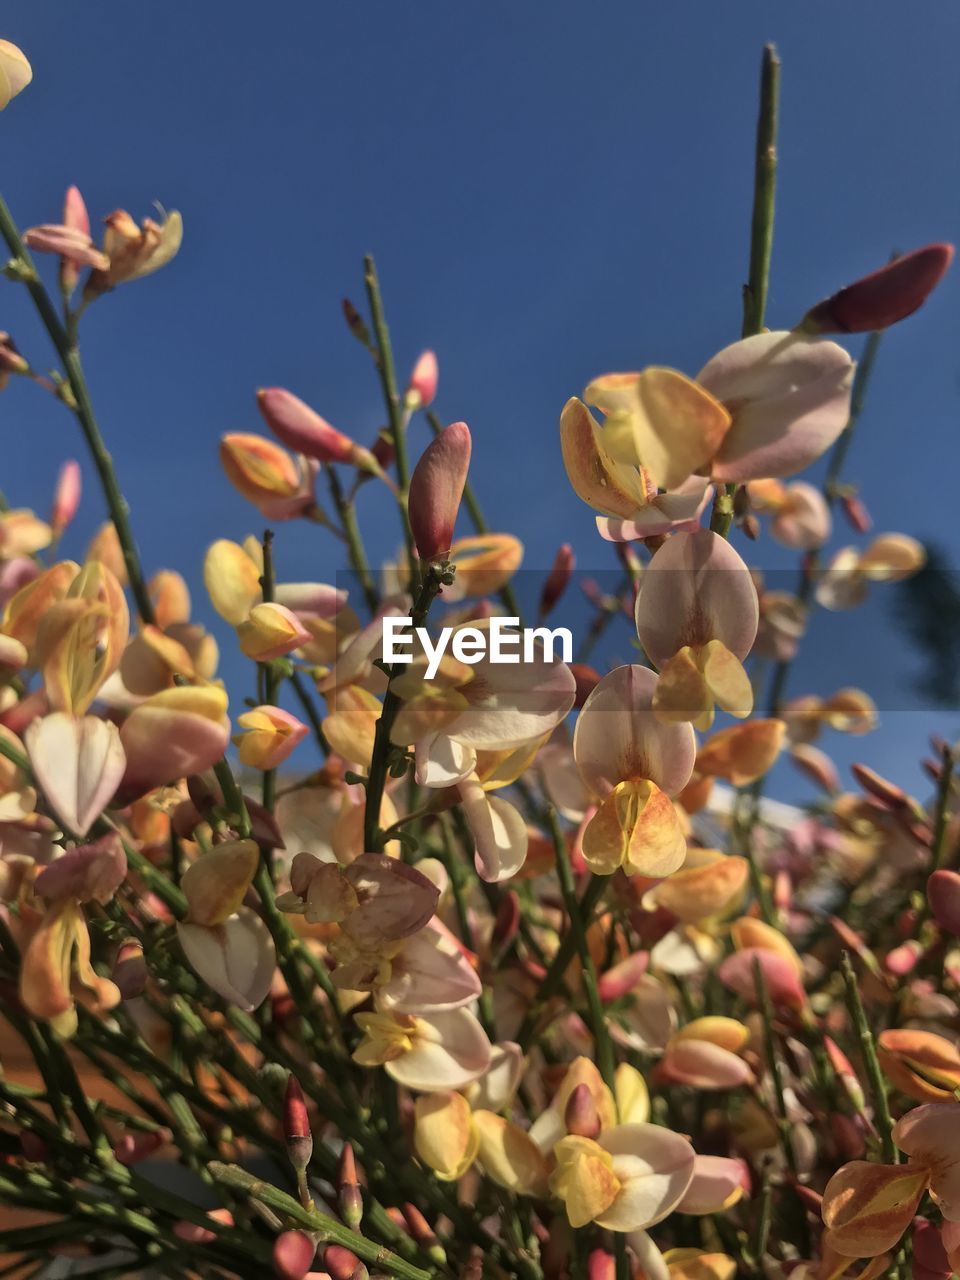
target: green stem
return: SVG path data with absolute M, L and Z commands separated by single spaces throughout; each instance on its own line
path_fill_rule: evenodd
M 615 1057 L 605 1018 L 603 1005 L 599 995 L 596 968 L 588 946 L 586 922 L 587 915 L 578 899 L 566 841 L 555 811 L 550 807 L 546 815 L 556 857 L 557 871 L 565 907 L 568 915 L 575 948 L 579 955 L 582 968 L 582 977 L 587 999 L 597 1052 L 597 1063 L 602 1078 L 612 1092 L 614 1088 Z
M 844 951 L 841 957 L 841 971 L 846 990 L 847 1003 L 853 1026 L 858 1038 L 869 1082 L 875 1110 L 876 1127 L 880 1136 L 883 1162 L 895 1165 L 899 1160 L 898 1153 L 892 1137 L 892 1119 L 889 1107 L 887 1087 L 878 1059 L 874 1037 L 864 1010 L 853 965 L 848 952 Z
M 760 84 L 760 97 L 755 150 L 753 203 L 751 225 L 750 256 L 748 282 L 743 291 L 743 314 L 741 338 L 752 336 L 763 332 L 772 251 L 777 169 L 777 134 L 779 107 L 780 62 L 773 45 L 766 45 L 763 51 Z M 736 483 L 717 487 L 710 527 L 723 537 L 728 537 L 733 518 Z
M 262 542 L 263 570 L 260 580 L 263 601 L 270 604 L 275 598 L 275 577 L 273 557 L 273 531 L 268 529 L 264 531 Z M 266 705 L 275 706 L 278 698 L 281 679 L 273 662 L 268 662 L 263 665 L 263 674 Z M 276 769 L 264 770 L 262 781 L 262 805 L 271 813 L 274 807 L 276 790 Z
M 390 734 L 402 701 L 388 685 L 375 731 L 375 739 L 366 788 L 366 802 L 364 820 L 364 849 L 370 852 L 382 851 L 385 833 L 380 829 L 380 813 L 383 795 L 388 773 L 388 763 L 392 747 Z M 427 568 L 413 608 L 412 619 L 413 629 L 424 626 L 431 605 L 441 589 L 448 566 L 431 564 Z M 387 672 L 389 680 L 397 673 L 394 667 Z
M 379 607 L 379 598 L 369 565 L 356 517 L 353 501 L 345 496 L 335 467 L 327 467 L 328 482 L 332 499 L 339 518 L 343 534 L 346 541 L 351 566 L 359 581 L 368 609 L 374 615 Z
M 256 1199 L 311 1233 L 316 1235 L 320 1243 L 340 1245 L 350 1250 L 360 1258 L 404 1280 L 431 1280 L 430 1273 L 415 1266 L 385 1247 L 379 1246 L 323 1214 L 305 1207 L 292 1197 L 234 1165 L 211 1162 L 209 1166 L 211 1174 L 217 1182 L 237 1192 Z
M 523 1052 L 527 1052 L 533 1042 L 540 1017 L 549 1000 L 556 994 L 562 983 L 565 973 L 577 950 L 577 938 L 572 928 L 564 936 L 538 989 L 536 997 L 526 1013 L 516 1038 Z M 579 903 L 578 917 L 583 922 L 588 922 L 605 890 L 607 882 L 604 877 L 594 876 L 589 882 Z
M 6 203 L 0 197 L 0 231 L 11 253 L 21 266 L 23 280 L 59 357 L 72 394 L 72 409 L 79 423 L 99 478 L 124 559 L 130 586 L 139 615 L 144 623 L 154 623 L 154 613 L 129 521 L 127 504 L 119 487 L 111 456 L 107 450 L 96 420 L 77 347 L 61 321 L 39 276 L 32 258 L 24 244 Z
M 365 285 L 376 342 L 376 360 L 394 448 L 402 526 L 412 580 L 416 582 L 417 562 L 407 510 L 410 478 L 404 415 L 397 387 L 392 350 L 375 263 L 371 254 L 364 258 Z

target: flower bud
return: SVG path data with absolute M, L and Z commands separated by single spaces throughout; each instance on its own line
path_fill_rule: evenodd
M 245 731 L 234 738 L 242 763 L 258 770 L 273 770 L 286 760 L 309 731 L 307 726 L 290 713 L 278 707 L 263 705 L 246 712 L 238 717 L 237 724 Z
M 844 495 L 841 499 L 841 507 L 848 521 L 855 531 L 861 534 L 866 534 L 871 530 L 873 522 L 867 507 L 858 495 L 851 493 Z
M 506 890 L 498 906 L 491 937 L 491 948 L 494 953 L 499 953 L 506 949 L 517 935 L 521 919 L 521 910 L 519 897 L 514 890 Z
M 601 1131 L 601 1121 L 595 1100 L 588 1084 L 583 1082 L 576 1085 L 570 1095 L 565 1110 L 564 1117 L 567 1133 L 579 1137 L 595 1139 Z
M 589 695 L 600 681 L 600 675 L 593 667 L 582 663 L 575 663 L 569 666 L 576 682 L 575 707 L 581 708 Z
M 372 456 L 368 451 L 328 423 L 304 402 L 284 388 L 260 389 L 257 394 L 258 407 L 267 424 L 280 441 L 289 448 L 324 463 L 345 463 L 371 469 Z
M 444 1265 L 446 1261 L 446 1253 L 439 1241 L 434 1231 L 418 1207 L 410 1202 L 406 1202 L 403 1207 L 404 1221 L 407 1229 L 414 1240 L 424 1248 L 430 1258 L 439 1265 Z
M 604 1249 L 596 1248 L 589 1254 L 587 1262 L 587 1280 L 615 1280 L 616 1274 L 616 1265 L 614 1257 Z
M 32 69 L 28 60 L 19 48 L 9 41 L 0 40 L 0 110 L 7 106 L 11 100 L 25 88 L 32 80 Z
M 311 639 L 311 635 L 292 611 L 284 606 L 270 602 L 254 606 L 246 620 L 238 625 L 237 632 L 241 650 L 246 656 L 260 663 L 283 656 L 300 647 Z
M 423 561 L 432 561 L 443 558 L 451 548 L 455 524 L 468 471 L 471 453 L 471 435 L 466 423 L 457 422 L 448 426 L 430 443 L 418 462 L 411 478 L 409 494 L 409 518 L 418 553 Z
M 19 354 L 10 335 L 4 332 L 0 332 L 0 390 L 6 385 L 10 374 L 26 374 L 29 370 L 29 365 L 25 358 Z
M 539 615 L 541 620 L 547 617 L 562 596 L 571 579 L 576 562 L 574 553 L 569 543 L 564 543 L 558 550 L 552 567 L 543 587 L 539 609 Z
M 799 327 L 807 333 L 851 333 L 881 330 L 909 316 L 923 304 L 949 268 L 954 254 L 954 246 L 944 243 L 935 243 L 899 257 L 820 302 L 809 311 Z
M 909 797 L 898 785 L 884 778 L 869 767 L 855 762 L 851 767 L 851 772 L 863 789 L 886 809 L 893 810 L 904 809 L 909 803 Z
M 158 1150 L 171 1140 L 172 1135 L 169 1130 L 159 1129 L 151 1132 L 129 1133 L 123 1135 L 114 1148 L 114 1156 L 120 1164 L 129 1167 L 148 1159 Z
M 289 1230 L 281 1233 L 275 1240 L 273 1250 L 273 1262 L 274 1274 L 281 1280 L 304 1280 L 312 1266 L 317 1248 L 313 1241 L 305 1232 L 298 1230 Z
M 288 1156 L 295 1171 L 302 1175 L 309 1165 L 313 1152 L 313 1138 L 303 1091 L 296 1077 L 291 1073 L 288 1079 L 283 1106 L 283 1134 Z
M 134 939 L 127 939 L 119 947 L 115 958 L 111 977 L 120 992 L 122 999 L 133 999 L 142 994 L 146 987 L 148 976 L 148 972 L 141 943 Z
M 345 1224 L 353 1230 L 359 1229 L 363 1214 L 363 1203 L 353 1150 L 350 1143 L 343 1144 L 338 1165 L 338 1202 L 340 1215 Z
M 80 502 L 82 482 L 79 463 L 75 460 L 68 460 L 61 468 L 56 486 L 50 519 L 50 523 L 55 535 L 59 536 L 74 518 Z
M 343 1246 L 335 1245 L 329 1245 L 324 1252 L 324 1266 L 332 1280 L 368 1280 L 369 1273 L 366 1267 L 357 1256 Z
M 345 298 L 342 301 L 342 311 L 349 330 L 362 344 L 368 348 L 372 346 L 371 334 L 359 311 L 349 299 Z
M 422 353 L 415 364 L 404 397 L 404 407 L 410 412 L 429 407 L 436 395 L 438 382 L 438 367 L 436 355 L 431 349 Z
M 932 873 L 927 882 L 927 898 L 933 918 L 942 929 L 955 936 L 960 936 L 960 873 L 953 870 L 941 869 Z

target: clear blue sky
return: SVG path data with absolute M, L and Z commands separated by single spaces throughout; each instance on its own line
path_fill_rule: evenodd
M 340 297 L 362 300 L 361 255 L 377 254 L 401 370 L 427 345 L 440 354 L 442 416 L 467 419 L 475 436 L 474 478 L 492 522 L 524 537 L 530 569 L 548 565 L 558 541 L 571 540 L 584 567 L 609 567 L 610 553 L 564 478 L 555 431 L 560 406 L 598 372 L 662 362 L 692 372 L 737 334 L 747 248 L 758 64 L 762 42 L 774 39 L 783 59 L 781 173 L 768 323 L 788 328 L 815 299 L 901 249 L 960 232 L 960 176 L 957 165 L 959 9 L 871 0 L 834 5 L 573 3 L 275 3 L 175 0 L 160 9 L 16 0 L 5 6 L 3 36 L 20 44 L 34 63 L 35 84 L 1 116 L 4 194 L 22 225 L 58 219 L 64 186 L 78 182 L 96 219 L 120 205 L 141 217 L 155 199 L 184 213 L 185 246 L 173 266 L 98 303 L 84 319 L 83 347 L 94 398 L 129 501 L 147 569 L 178 567 L 194 586 L 198 615 L 210 617 L 198 579 L 203 550 L 213 538 L 259 531 L 263 523 L 221 478 L 215 448 L 225 429 L 258 429 L 254 388 L 283 383 L 359 439 L 372 438 L 382 414 L 366 356 L 342 327 Z M 956 272 L 926 309 L 886 339 L 852 464 L 879 529 L 900 529 L 956 547 L 960 276 Z M 818 618 L 795 693 L 892 670 L 881 695 L 890 708 L 916 705 L 901 676 L 911 667 L 889 622 L 889 599 L 854 619 Z M 45 507 L 60 457 L 80 454 L 71 417 L 30 387 L 13 386 L 0 401 L 5 441 L 1 485 L 15 502 Z M 332 579 L 340 562 L 322 531 L 284 526 L 277 542 L 282 577 Z M 927 726 L 956 730 L 956 715 L 909 716 L 889 711 L 883 731 L 853 752 L 884 768 L 919 746 Z M 0 322 L 41 367 L 47 358 L 41 336 L 15 285 L 4 285 Z M 394 546 L 396 530 L 370 485 L 360 514 L 377 551 Z M 87 467 L 88 490 L 69 550 L 76 553 L 103 514 Z M 221 627 L 227 677 L 238 671 L 232 637 Z M 755 554 L 763 563 L 782 563 L 766 544 Z

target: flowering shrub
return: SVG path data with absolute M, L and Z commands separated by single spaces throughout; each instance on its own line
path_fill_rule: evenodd
M 856 688 L 787 700 L 784 687 L 811 608 L 854 608 L 872 584 L 904 579 L 923 567 L 923 547 L 905 534 L 884 533 L 823 558 L 838 503 L 863 538 L 870 518 L 842 470 L 877 344 L 858 367 L 838 337 L 886 329 L 918 309 L 949 267 L 952 248 L 935 244 L 900 257 L 813 306 L 791 330 L 764 328 L 776 168 L 777 58 L 763 57 L 753 231 L 742 335 L 691 376 L 665 367 L 600 374 L 560 414 L 559 444 L 570 483 L 618 554 L 625 585 L 613 598 L 587 586 L 596 618 L 574 663 L 532 641 L 512 663 L 484 645 L 498 609 L 522 623 L 512 583 L 524 551 L 516 536 L 489 531 L 469 482 L 471 431 L 435 418 L 438 360 L 427 351 L 400 388 L 373 260 L 366 260 L 367 319 L 349 302 L 344 315 L 380 381 L 388 427 L 360 445 L 285 388 L 258 391 L 267 436 L 229 431 L 220 444 L 224 474 L 271 528 L 241 544 L 221 538 L 205 553 L 205 587 L 250 667 L 254 698 L 223 687 L 214 638 L 192 619 L 186 583 L 171 569 L 145 576 L 80 363 L 78 336 L 86 308 L 176 258 L 182 221 L 110 213 L 98 245 L 80 191 L 68 190 L 61 220 L 21 232 L 0 201 L 9 286 L 29 291 L 60 362 L 48 378 L 3 334 L 0 373 L 32 380 L 76 419 L 112 517 L 80 561 L 59 558 L 81 497 L 78 463 L 65 462 L 48 521 L 24 508 L 0 513 L 0 1117 L 3 1274 L 39 1275 L 51 1255 L 85 1255 L 85 1275 L 478 1277 L 727 1280 L 738 1274 L 818 1280 L 898 1274 L 929 1280 L 960 1270 L 960 889 L 953 749 L 938 741 L 929 806 L 862 765 L 848 794 L 818 740 L 823 730 L 865 734 L 877 721 L 871 697 Z M 379 583 L 370 568 L 353 501 L 366 484 L 397 510 L 404 544 Z M 821 802 L 784 822 L 763 797 L 766 775 L 783 752 L 821 788 Z M 347 555 L 351 586 L 285 581 L 283 539 L 303 534 L 326 546 L 329 580 Z M 750 540 L 769 535 L 802 557 L 797 592 L 768 591 L 750 567 Z M 635 629 L 637 660 L 603 673 L 586 664 L 592 644 L 624 605 Z M 536 623 L 549 619 L 575 575 L 575 554 L 565 542 L 543 580 Z M 0 107 L 30 83 L 27 58 L 0 41 Z M 407 427 L 422 414 L 435 436 L 411 468 Z M 383 658 L 396 618 L 410 619 L 405 660 Z M 829 452 L 825 487 L 795 477 Z M 457 641 L 447 649 L 429 640 L 441 616 Z M 769 693 L 757 709 L 763 659 L 772 664 Z M 59 288 L 49 291 L 43 254 L 55 257 Z

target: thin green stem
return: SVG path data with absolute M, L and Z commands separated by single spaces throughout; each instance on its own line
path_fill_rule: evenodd
M 754 184 L 748 281 L 743 292 L 743 315 L 741 336 L 745 338 L 763 332 L 772 251 L 777 171 L 777 136 L 779 109 L 780 62 L 773 45 L 767 45 L 763 50 L 760 83 L 760 96 L 754 162 Z M 728 538 L 733 519 L 737 484 L 717 485 L 710 526 L 713 531 Z
M 394 451 L 399 492 L 398 500 L 412 582 L 416 582 L 417 562 L 407 508 L 410 479 L 404 415 L 397 387 L 392 349 L 375 262 L 371 254 L 364 258 L 365 284 L 376 344 L 376 363 L 381 383 Z
M 859 1042 L 874 1105 L 876 1127 L 880 1137 L 882 1156 L 885 1163 L 896 1164 L 899 1160 L 897 1149 L 892 1136 L 893 1123 L 889 1107 L 887 1087 L 878 1059 L 875 1040 L 864 1010 L 854 969 L 849 953 L 844 951 L 841 957 L 841 971 L 846 990 L 848 1010 Z
M 0 231 L 11 253 L 21 266 L 21 277 L 29 292 L 44 326 L 58 354 L 70 388 L 72 401 L 62 397 L 74 413 L 79 423 L 100 481 L 122 553 L 130 586 L 139 615 L 144 623 L 154 623 L 154 614 L 129 520 L 127 505 L 118 483 L 111 455 L 107 450 L 97 423 L 76 344 L 62 323 L 37 271 L 31 255 L 24 244 L 6 203 L 0 197 Z

